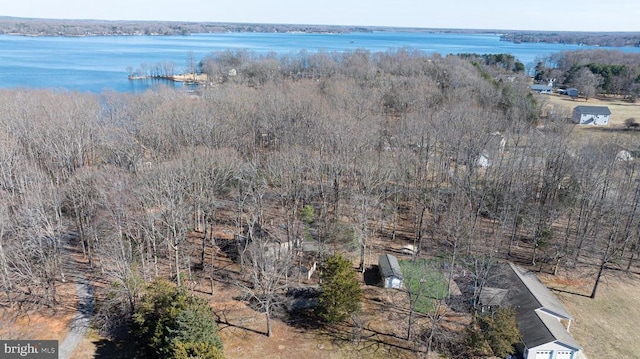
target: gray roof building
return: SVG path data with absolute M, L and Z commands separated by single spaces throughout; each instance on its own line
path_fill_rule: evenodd
M 523 352 L 526 358 L 530 359 L 539 358 L 569 358 L 576 358 L 577 353 L 581 352 L 582 348 L 568 331 L 572 317 L 552 292 L 541 282 L 533 272 L 510 263 L 507 265 L 497 266 L 487 284 L 491 291 L 486 295 L 496 294 L 498 299 L 504 293 L 494 288 L 508 289 L 508 293 L 503 297 L 502 305 L 511 305 L 516 311 L 516 318 L 524 347 Z
M 573 122 L 578 124 L 595 125 L 608 125 L 611 115 L 610 109 L 606 106 L 576 106 L 573 111 L 572 120 Z
M 392 255 L 388 254 L 384 254 L 379 257 L 379 266 L 381 274 L 385 277 L 393 276 L 400 279 L 403 279 L 403 274 L 398 261 L 396 257 Z
M 379 257 L 378 267 L 382 278 L 384 287 L 387 288 L 401 288 L 403 280 L 403 273 L 396 257 L 392 255 L 388 254 L 384 254 Z
M 518 302 L 519 306 L 525 306 L 534 310 L 539 308 L 544 311 L 554 316 L 564 319 L 573 320 L 573 318 L 566 310 L 553 293 L 543 284 L 542 284 L 534 273 L 523 268 L 515 266 L 513 263 L 509 263 L 511 268 L 518 278 L 524 285 L 526 287 L 526 291 L 522 291 L 526 298 L 521 297 L 522 300 Z
M 606 106 L 575 106 L 574 111 L 582 115 L 611 115 L 611 113 L 610 109 Z
M 551 93 L 552 91 L 552 87 L 547 85 L 538 84 L 534 84 L 530 86 L 530 90 L 542 93 Z

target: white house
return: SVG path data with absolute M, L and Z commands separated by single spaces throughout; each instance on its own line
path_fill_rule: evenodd
M 401 289 L 403 282 L 403 274 L 396 257 L 392 255 L 388 254 L 380 255 L 378 264 L 384 288 L 392 288 Z
M 514 283 L 510 290 L 508 302 L 516 309 L 517 314 L 516 318 L 523 342 L 523 358 L 528 359 L 576 359 L 582 357 L 582 348 L 571 335 L 569 331 L 570 325 L 573 318 L 545 285 L 540 282 L 534 273 L 509 263 L 511 269 L 515 275 Z
M 608 125 L 610 120 L 611 112 L 607 106 L 576 106 L 573 111 L 572 119 L 574 123 L 579 124 L 602 125 Z
M 534 273 L 511 263 L 494 266 L 479 294 L 479 302 L 484 312 L 493 308 L 503 306 L 510 306 L 516 310 L 516 319 L 522 342 L 517 346 L 524 359 L 585 359 L 582 348 L 569 333 L 570 325 L 573 319 L 560 302 L 543 283 L 539 281 Z

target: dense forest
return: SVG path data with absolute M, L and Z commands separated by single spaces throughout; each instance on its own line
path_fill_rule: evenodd
M 326 271 L 344 268 L 343 254 L 362 272 L 372 265 L 371 251 L 412 245 L 415 258 L 438 258 L 466 269 L 479 283 L 491 265 L 504 259 L 552 272 L 560 268 L 594 267 L 601 272 L 613 268 L 621 271 L 640 270 L 638 162 L 616 160 L 619 147 L 639 148 L 634 137 L 575 137 L 568 113 L 552 108 L 529 91 L 530 80 L 511 55 L 428 56 L 406 49 L 385 52 L 301 53 L 281 57 L 256 55 L 242 50 L 210 54 L 198 67 L 216 79 L 215 84 L 190 92 L 164 88 L 137 94 L 108 92 L 96 94 L 35 90 L 0 90 L 0 285 L 2 306 L 19 310 L 60 305 L 57 289 L 65 279 L 69 250 L 81 253 L 91 269 L 87 274 L 107 284 L 97 288 L 94 327 L 107 336 L 120 326 L 133 326 L 131 333 L 163 345 L 149 349 L 159 357 L 178 357 L 208 347 L 219 357 L 222 346 L 218 338 L 199 339 L 184 321 L 209 315 L 207 306 L 183 293 L 170 293 L 164 278 L 186 291 L 196 278 L 211 280 L 211 297 L 218 282 L 235 282 L 256 309 L 256 316 L 266 316 L 268 335 L 279 297 L 298 284 L 295 273 L 305 245 L 314 244 L 314 260 L 325 265 L 325 283 L 333 283 Z M 408 309 L 407 327 L 397 334 L 415 347 L 463 357 L 477 351 L 439 325 L 439 309 L 431 312 L 429 325 L 419 325 L 412 306 Z M 324 311 L 326 318 L 342 320 L 358 310 L 357 304 L 345 311 Z M 238 270 L 221 269 L 215 265 L 221 257 L 233 257 Z M 446 295 L 435 308 L 448 304 Z M 211 328 L 211 323 L 199 322 L 202 328 Z M 172 341 L 157 333 L 171 333 Z

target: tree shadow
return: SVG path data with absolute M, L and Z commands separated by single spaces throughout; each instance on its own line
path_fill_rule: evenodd
M 299 309 L 289 311 L 289 314 L 286 319 L 286 323 L 290 326 L 298 329 L 305 330 L 316 330 L 320 329 L 325 325 L 321 319 L 317 314 L 314 309 Z
M 345 324 L 343 325 L 337 325 L 325 326 L 321 334 L 327 337 L 335 346 L 343 348 L 347 346 L 352 346 L 355 352 L 377 353 L 383 351 L 390 357 L 395 357 L 399 353 L 392 353 L 398 351 L 415 353 L 416 349 L 411 347 L 410 343 L 394 334 L 383 333 L 372 329 L 366 326 L 361 327 L 355 326 L 349 326 Z M 400 344 L 405 342 L 407 345 Z
M 94 358 L 99 359 L 126 359 L 133 358 L 142 356 L 134 348 L 131 341 L 123 340 L 119 340 L 101 339 L 94 342 L 96 349 L 94 356 Z
M 551 291 L 568 294 L 572 295 L 579 296 L 587 298 L 590 298 L 590 295 L 575 292 L 561 289 L 555 288 L 550 288 Z
M 213 311 L 216 318 L 216 322 L 218 325 L 220 331 L 230 327 L 239 329 L 261 335 L 266 335 L 266 333 L 262 331 L 257 330 L 237 324 L 231 322 L 227 317 L 227 310 L 226 308 L 219 312 Z
M 366 285 L 373 286 L 379 286 L 382 282 L 382 278 L 380 274 L 379 269 L 377 265 L 373 265 L 365 269 L 364 276 L 364 281 Z
M 608 126 L 599 126 L 581 127 L 583 131 L 593 132 L 612 133 L 630 133 L 630 134 L 638 132 L 638 130 L 634 128 L 629 128 L 622 126 L 618 127 L 610 126 L 612 125 Z
M 124 359 L 129 358 L 144 357 L 143 348 L 134 340 L 130 337 L 127 325 L 122 324 L 112 329 L 110 338 L 102 338 L 93 342 L 96 347 L 94 358 L 99 359 Z

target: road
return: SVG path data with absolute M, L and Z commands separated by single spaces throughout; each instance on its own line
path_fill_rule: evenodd
M 73 279 L 76 283 L 76 291 L 78 298 L 78 304 L 76 312 L 73 317 L 70 330 L 64 340 L 60 343 L 59 350 L 59 359 L 70 359 L 73 353 L 79 344 L 84 338 L 90 326 L 95 304 L 93 288 L 84 274 L 78 270 L 75 260 L 72 255 L 68 244 L 64 248 L 63 252 L 67 258 L 68 267 L 67 272 L 73 275 L 68 277 Z

